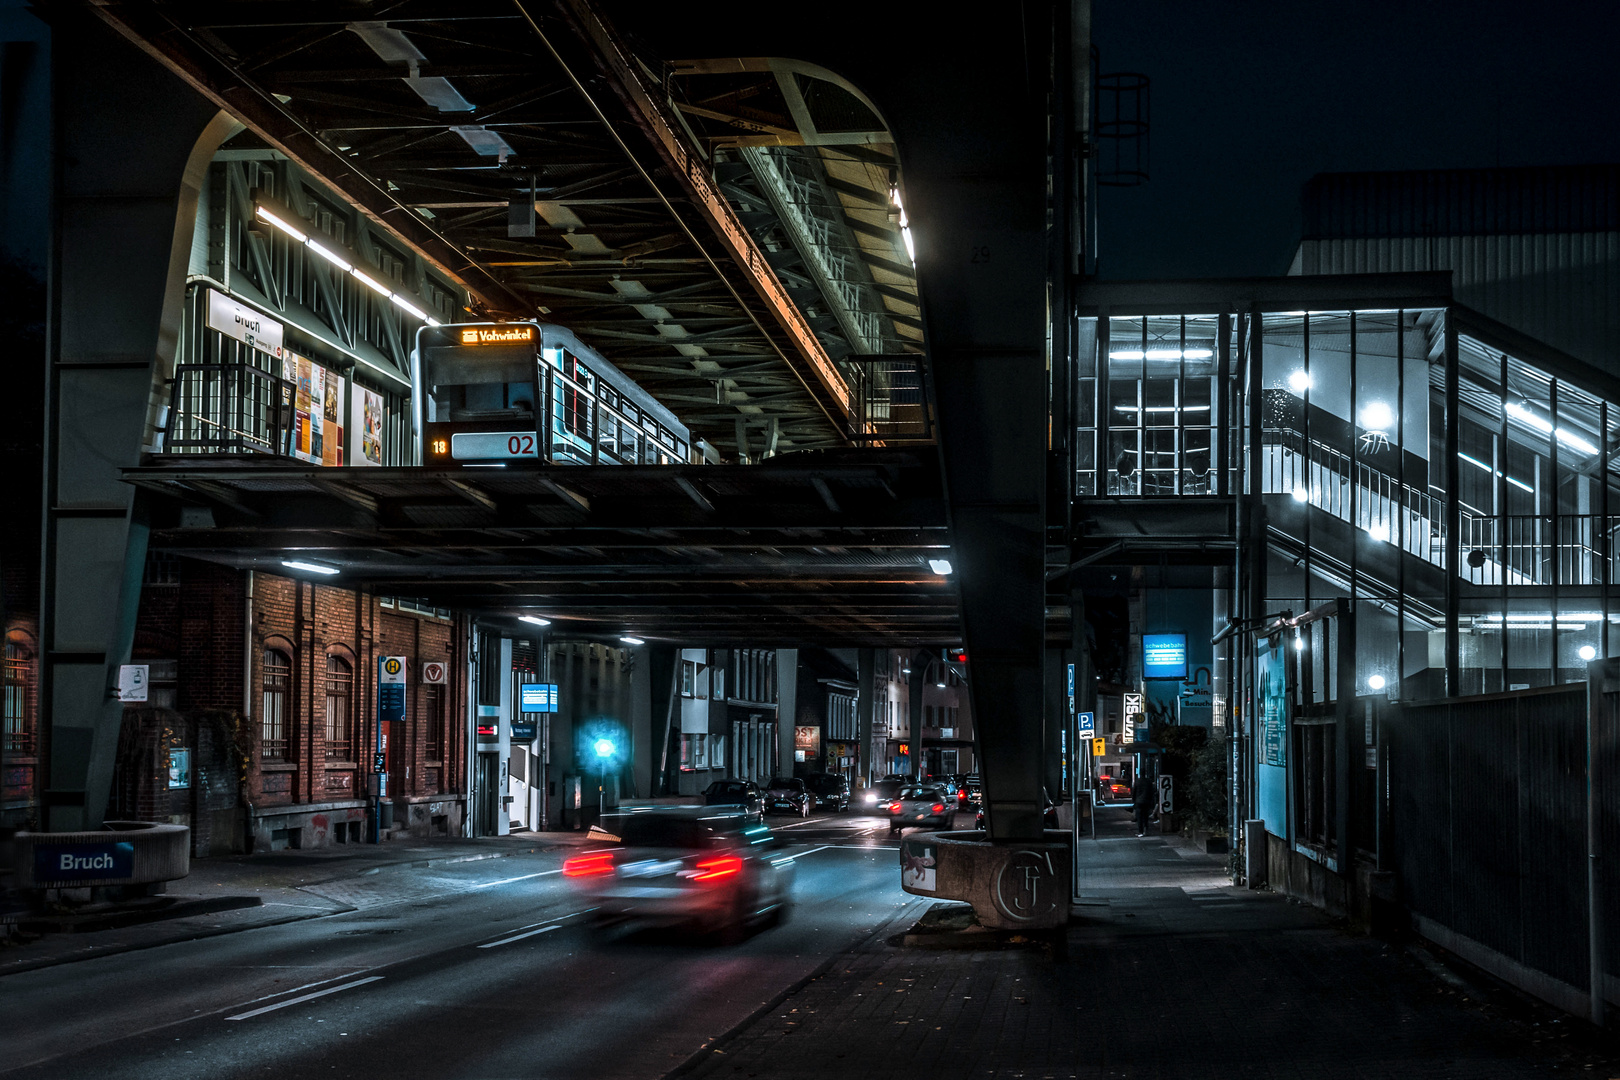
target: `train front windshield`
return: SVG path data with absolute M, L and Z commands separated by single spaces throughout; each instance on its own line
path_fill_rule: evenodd
M 538 369 L 540 334 L 535 324 L 518 323 L 486 325 L 462 324 L 422 329 L 418 341 L 423 397 L 423 464 L 496 463 L 538 461 L 542 456 L 539 432 L 542 410 Z

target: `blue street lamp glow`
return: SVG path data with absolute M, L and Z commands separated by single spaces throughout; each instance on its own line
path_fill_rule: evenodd
M 595 752 L 599 758 L 606 759 L 612 757 L 615 751 L 615 744 L 610 740 L 606 738 L 600 738 L 594 744 L 594 748 Z

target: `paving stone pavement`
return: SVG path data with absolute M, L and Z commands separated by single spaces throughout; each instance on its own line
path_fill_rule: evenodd
M 1081 844 L 1083 900 L 1061 956 L 1037 950 L 955 952 L 901 948 L 874 939 L 675 1072 L 714 1080 L 928 1076 L 929 1080 L 1116 1078 L 1303 1080 L 1307 1078 L 1510 1078 L 1564 1075 L 1620 1078 L 1620 1059 L 1605 1036 L 1463 969 L 1462 978 L 1439 966 L 1424 947 L 1375 940 L 1275 894 L 1229 887 L 1222 857 L 1208 857 L 1181 842 L 1121 833 L 1117 822 L 1105 822 L 1103 836 Z

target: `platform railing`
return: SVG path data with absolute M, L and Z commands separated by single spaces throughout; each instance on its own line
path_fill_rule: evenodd
M 294 423 L 293 410 L 295 384 L 250 364 L 181 364 L 176 367 L 162 449 L 165 454 L 249 453 L 288 454 Z
M 856 403 L 852 436 L 858 443 L 881 443 L 930 442 L 935 438 L 925 357 L 918 355 L 850 356 L 847 361 Z

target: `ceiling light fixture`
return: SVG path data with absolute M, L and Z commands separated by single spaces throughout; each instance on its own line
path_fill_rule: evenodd
M 935 575 L 946 576 L 951 575 L 953 568 L 951 562 L 945 559 L 929 559 L 928 562 L 930 568 Z
M 257 218 L 274 227 L 344 272 L 350 275 L 393 303 L 402 310 L 431 326 L 440 326 L 441 322 L 428 314 L 409 297 L 392 291 L 390 287 L 358 269 L 343 255 L 310 238 L 296 227 L 261 205 L 255 205 L 255 213 Z
M 519 616 L 519 621 L 521 621 L 539 626 L 547 626 L 551 625 L 551 620 L 536 616 L 530 615 Z
M 646 641 L 637 637 L 628 635 L 624 635 L 619 638 L 619 642 L 634 646 L 644 645 Z
M 1565 428 L 1555 428 L 1551 422 L 1523 405 L 1513 402 L 1505 403 L 1504 409 L 1507 414 L 1545 435 L 1550 434 L 1556 435 L 1558 441 L 1584 454 L 1598 454 L 1598 448 L 1587 440 Z
M 340 573 L 339 568 L 316 563 L 294 560 L 282 560 L 282 565 L 286 568 L 331 576 Z

